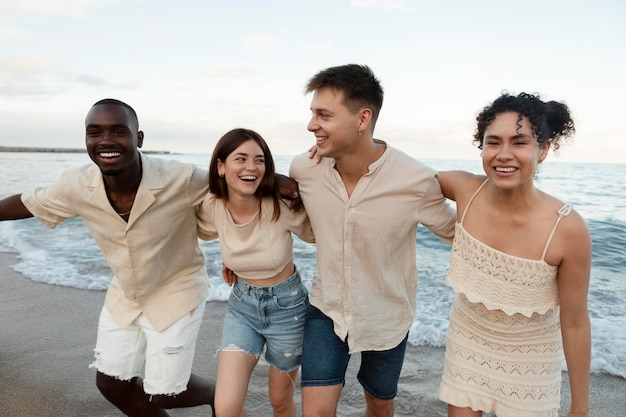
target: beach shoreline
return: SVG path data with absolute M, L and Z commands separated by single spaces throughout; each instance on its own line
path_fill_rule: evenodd
M 104 399 L 95 387 L 95 371 L 87 366 L 92 362 L 98 318 L 105 295 L 104 291 L 83 290 L 33 282 L 10 268 L 19 261 L 14 253 L 0 253 L 0 393 L 0 416 L 41 417 L 53 416 L 118 417 L 123 415 Z M 408 346 L 397 399 L 395 416 L 446 416 L 446 405 L 438 400 L 437 395 L 443 363 L 444 348 Z M 217 361 L 216 354 L 219 343 L 226 302 L 210 301 L 207 306 L 196 350 L 194 373 L 215 381 Z M 626 382 L 624 378 L 603 374 L 591 376 L 591 417 L 611 417 L 624 414 Z M 271 416 L 271 410 L 267 397 L 267 364 L 261 359 L 253 375 L 246 404 L 249 416 Z M 351 362 L 345 387 L 339 405 L 338 417 L 363 416 L 363 397 L 362 390 L 356 379 L 359 358 L 357 354 Z M 191 417 L 210 415 L 210 406 L 170 411 L 172 416 Z M 570 403 L 569 388 L 565 372 L 560 415 L 565 416 Z M 298 386 L 296 397 L 300 416 L 300 391 Z

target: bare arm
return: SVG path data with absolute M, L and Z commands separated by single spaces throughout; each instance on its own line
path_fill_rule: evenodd
M 439 180 L 443 195 L 448 199 L 455 201 L 459 201 L 459 198 L 465 193 L 473 193 L 478 184 L 484 180 L 484 176 L 479 176 L 466 171 L 456 170 L 451 171 L 442 171 L 438 172 Z
M 281 174 L 275 173 L 275 184 L 282 199 L 286 199 L 291 201 L 290 209 L 294 211 L 300 211 L 303 207 L 302 201 L 298 191 L 298 184 L 295 180 L 290 177 Z
M 30 212 L 21 201 L 21 194 L 17 194 L 6 198 L 0 201 L 0 220 L 14 220 L 28 218 L 34 216 Z
M 441 171 L 437 174 L 439 175 L 439 180 L 441 188 L 443 194 L 446 198 L 451 200 L 456 201 L 454 197 L 454 183 L 455 183 L 454 179 L 456 175 L 458 175 L 459 171 Z
M 591 338 L 590 323 L 587 305 L 587 298 L 590 278 L 591 258 L 591 240 L 586 226 L 582 218 L 575 212 L 571 212 L 567 227 L 564 227 L 565 235 L 561 240 L 565 244 L 562 248 L 564 255 L 558 270 L 558 283 L 560 302 L 560 316 L 562 337 L 570 384 L 572 402 L 568 417 L 586 417 L 589 409 L 589 385 L 591 346 Z

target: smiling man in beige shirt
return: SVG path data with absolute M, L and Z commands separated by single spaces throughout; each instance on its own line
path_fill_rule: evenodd
M 96 383 L 103 395 L 128 416 L 168 416 L 166 409 L 213 403 L 214 385 L 191 373 L 196 339 L 202 319 L 208 288 L 205 258 L 198 245 L 196 212 L 208 189 L 207 172 L 189 164 L 150 158 L 139 152 L 145 135 L 138 128 L 138 120 L 135 111 L 125 103 L 112 99 L 97 101 L 86 117 L 86 146 L 88 154 L 95 164 L 68 170 L 52 185 L 0 200 L 0 220 L 20 219 L 34 216 L 51 229 L 67 218 L 81 216 L 98 244 L 114 275 L 107 293 L 99 324 L 94 367 L 98 370 Z
M 417 277 L 416 260 L 416 235 L 419 222 L 448 244 L 452 241 L 456 216 L 442 194 L 435 171 L 383 142 L 373 138 L 374 126 L 383 102 L 383 91 L 378 80 L 367 66 L 346 65 L 326 69 L 315 75 L 307 84 L 307 93 L 314 93 L 311 106 L 312 116 L 307 129 L 315 134 L 318 157 L 323 157 L 319 163 L 305 154 L 295 157 L 289 175 L 296 180 L 316 238 L 318 275 L 314 277 L 310 298 L 311 305 L 305 325 L 302 364 L 302 401 L 304 417 L 335 416 L 351 353 L 361 352 L 361 363 L 358 378 L 364 389 L 366 404 L 365 416 L 388 417 L 393 415 L 395 397 L 409 329 L 413 322 L 416 306 Z

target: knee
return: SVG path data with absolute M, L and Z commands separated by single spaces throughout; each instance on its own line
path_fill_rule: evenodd
M 294 389 L 291 389 L 291 387 L 286 387 L 288 388 L 281 387 L 281 389 L 269 389 L 269 396 L 270 402 L 272 406 L 281 404 L 285 403 L 289 403 L 293 400 L 294 394 Z
M 109 399 L 113 399 L 125 396 L 127 396 L 129 390 L 132 386 L 134 382 L 133 380 L 129 381 L 123 381 L 113 377 L 97 372 L 96 379 L 96 385 L 98 389 L 105 398 Z
M 285 394 L 279 393 L 281 394 L 270 395 L 270 403 L 274 411 L 274 415 L 287 415 L 287 412 L 293 410 L 295 416 L 296 404 L 293 395 Z
M 377 398 L 370 394 L 366 390 L 365 392 L 367 408 L 371 413 L 368 415 L 377 416 L 393 416 L 394 412 L 394 400 L 385 400 Z

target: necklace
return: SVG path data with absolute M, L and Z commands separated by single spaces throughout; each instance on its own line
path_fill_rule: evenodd
M 118 215 L 123 217 L 129 215 L 131 211 L 130 209 L 128 212 L 122 213 L 116 212 Z

